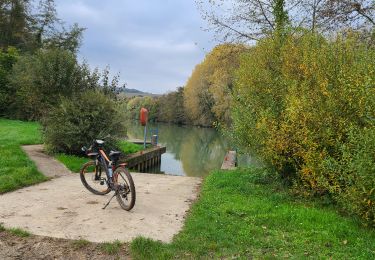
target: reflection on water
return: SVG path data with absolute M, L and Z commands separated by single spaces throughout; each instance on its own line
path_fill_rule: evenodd
M 205 176 L 214 169 L 220 169 L 226 151 L 231 148 L 227 141 L 214 129 L 202 128 L 187 126 L 179 126 L 171 124 L 160 124 L 149 124 L 147 129 L 158 129 L 159 137 L 159 144 L 167 147 L 167 151 L 162 157 L 160 171 L 167 174 L 176 175 L 199 176 Z M 143 139 L 143 127 L 135 122 L 128 123 L 128 135 L 130 139 Z M 252 163 L 252 159 L 248 157 L 239 159 L 239 164 L 246 165 Z M 148 135 L 148 142 L 150 139 L 150 135 Z

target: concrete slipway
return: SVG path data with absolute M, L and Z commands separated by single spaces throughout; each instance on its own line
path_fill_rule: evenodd
M 106 210 L 102 210 L 103 205 L 107 202 L 112 193 L 104 196 L 94 195 L 84 188 L 80 181 L 79 174 L 72 173 L 54 159 L 42 153 L 42 146 L 24 146 L 23 148 L 32 160 L 36 163 L 39 170 L 47 176 L 53 178 L 49 181 L 12 192 L 0 195 L 0 222 L 6 227 L 19 227 L 37 235 L 61 238 L 76 239 L 84 239 L 94 242 L 113 241 L 117 239 L 121 241 L 129 241 L 138 236 L 142 236 L 166 242 L 171 241 L 172 237 L 181 230 L 185 215 L 191 204 L 196 198 L 201 179 L 197 178 L 139 173 L 132 173 L 136 188 L 136 203 L 134 208 L 129 212 L 122 209 L 114 198 Z

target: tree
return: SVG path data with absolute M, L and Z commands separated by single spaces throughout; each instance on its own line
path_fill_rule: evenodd
M 229 2 L 224 0 L 208 1 L 208 6 L 204 0 L 197 0 L 197 4 L 203 15 L 203 17 L 212 27 L 209 29 L 213 29 L 217 35 L 222 35 L 224 40 L 243 41 L 254 41 L 277 30 L 283 29 L 288 22 L 288 12 L 294 9 L 294 2 L 298 0 L 286 1 L 288 0 L 234 0 Z
M 10 46 L 13 46 L 19 48 L 24 48 L 31 37 L 31 32 L 29 31 L 27 10 L 29 5 L 29 1 L 23 0 L 0 0 L 0 47 L 5 50 Z
M 57 16 L 54 0 L 42 0 L 38 1 L 28 0 L 0 0 L 0 48 L 5 49 L 9 46 L 13 46 L 23 51 L 29 51 L 33 52 L 42 47 L 61 48 L 76 53 L 80 45 L 83 29 L 76 24 L 69 29 L 65 28 L 62 22 Z
M 14 90 L 9 84 L 9 80 L 12 70 L 13 64 L 17 61 L 18 57 L 18 53 L 16 49 L 10 46 L 5 52 L 0 49 L 0 116 L 3 116 L 9 114 L 9 108 L 15 99 Z
M 178 87 L 177 91 L 171 92 L 162 96 L 157 99 L 158 105 L 158 121 L 165 122 L 169 122 L 179 124 L 185 124 L 187 120 L 185 115 L 184 102 L 184 87 Z
M 112 148 L 114 141 L 120 137 L 124 137 L 126 133 L 126 128 L 124 124 L 124 113 L 119 110 L 117 104 L 102 93 L 94 90 L 78 94 L 71 97 L 63 97 L 61 101 L 58 105 L 52 108 L 42 122 L 44 130 L 44 139 L 47 149 L 51 152 L 60 153 L 62 152 L 71 154 L 82 155 L 81 147 L 90 144 L 94 139 L 103 137 L 110 134 L 110 138 L 106 138 L 106 144 Z
M 206 64 L 203 62 L 195 67 L 185 87 L 184 92 L 184 104 L 186 113 L 189 120 L 195 125 L 208 126 L 212 126 L 212 123 L 215 121 L 213 112 L 211 111 L 214 101 L 212 95 L 209 90 L 209 85 L 207 81 L 208 75 L 208 71 L 206 68 Z
M 223 0 L 211 1 L 197 0 L 198 7 L 201 11 L 203 18 L 208 22 L 210 26 L 209 30 L 213 30 L 222 40 L 241 41 L 248 42 L 257 40 L 285 28 L 287 24 L 291 28 L 306 28 L 311 31 L 326 32 L 334 31 L 345 27 L 349 27 L 353 29 L 361 29 L 374 26 L 375 14 L 374 0 L 237 0 L 227 1 Z
M 321 15 L 327 27 L 333 29 L 344 26 L 349 27 L 356 29 L 371 27 L 375 26 L 375 1 L 371 0 L 326 0 L 324 5 L 321 11 Z
M 52 49 L 43 49 L 39 50 L 33 55 L 24 55 L 14 64 L 10 80 L 11 94 L 15 96 L 15 100 L 10 108 L 10 116 L 24 119 L 35 120 L 39 120 L 52 108 L 59 104 L 61 97 L 70 98 L 87 90 L 95 90 L 103 94 L 112 99 L 116 99 L 117 90 L 121 88 L 117 76 L 111 79 L 109 77 L 109 70 L 107 67 L 101 74 L 96 68 L 92 73 L 86 64 L 79 64 L 75 54 L 66 50 L 56 48 Z
M 215 122 L 226 124 L 230 124 L 230 108 L 235 69 L 239 66 L 239 57 L 246 49 L 243 45 L 223 44 L 217 46 L 207 55 L 202 63 L 196 66 L 186 85 L 184 92 L 185 109 L 188 117 L 194 124 L 210 126 Z

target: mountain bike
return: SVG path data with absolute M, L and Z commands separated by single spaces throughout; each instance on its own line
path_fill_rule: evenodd
M 136 194 L 134 183 L 131 175 L 126 167 L 126 163 L 119 163 L 121 152 L 117 151 L 112 151 L 107 155 L 103 148 L 105 141 L 101 140 L 94 140 L 90 148 L 82 147 L 82 151 L 93 160 L 83 165 L 80 171 L 80 176 L 82 184 L 92 193 L 98 195 L 105 195 L 112 191 L 115 192 L 108 202 L 103 208 L 104 209 L 108 206 L 111 200 L 116 196 L 117 201 L 123 209 L 129 211 L 135 206 Z

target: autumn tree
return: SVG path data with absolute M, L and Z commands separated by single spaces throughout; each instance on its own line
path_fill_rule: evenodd
M 247 49 L 243 45 L 224 44 L 217 46 L 207 55 L 202 63 L 196 66 L 185 87 L 184 96 L 185 104 L 185 108 L 188 118 L 195 124 L 209 126 L 214 122 L 229 124 L 230 120 L 230 114 L 229 114 L 235 69 L 239 66 L 239 55 Z
M 185 115 L 184 102 L 184 88 L 180 86 L 177 90 L 163 95 L 157 99 L 158 105 L 158 121 L 174 123 L 179 124 L 184 124 L 188 121 Z

